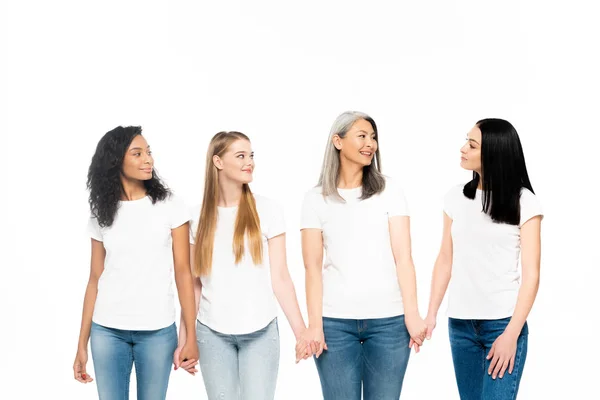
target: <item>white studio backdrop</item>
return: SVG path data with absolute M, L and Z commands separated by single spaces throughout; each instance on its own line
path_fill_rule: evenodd
M 369 112 L 378 124 L 384 173 L 402 181 L 411 211 L 412 237 L 421 313 L 426 314 L 430 277 L 441 239 L 443 194 L 456 183 L 468 181 L 470 174 L 459 167 L 459 150 L 468 131 L 479 118 L 492 117 L 507 118 L 519 130 L 533 187 L 544 206 L 542 274 L 540 290 L 530 318 L 529 352 L 519 399 L 594 398 L 598 349 L 593 340 L 597 329 L 598 229 L 598 158 L 596 154 L 599 77 L 597 42 L 600 32 L 590 3 L 446 1 L 396 2 L 323 1 L 283 2 L 274 1 L 245 2 L 151 1 L 1 1 L 0 171 L 2 175 L 0 277 L 2 349 L 0 399 L 97 399 L 95 384 L 81 385 L 72 376 L 84 292 L 89 272 L 90 241 L 85 233 L 88 211 L 85 181 L 90 160 L 100 136 L 117 125 L 141 125 L 154 152 L 156 168 L 170 187 L 192 205 L 201 201 L 205 154 L 210 136 L 221 130 L 239 130 L 250 136 L 257 157 L 253 191 L 277 200 L 285 207 L 289 266 L 304 314 L 306 310 L 299 230 L 300 205 L 303 194 L 316 183 L 330 126 L 337 115 L 347 109 Z M 458 399 L 451 359 L 443 303 L 437 329 L 418 355 L 412 354 L 404 384 L 402 399 Z M 321 399 L 318 375 L 312 360 L 294 365 L 294 338 L 284 316 L 280 312 L 281 358 L 276 399 Z M 201 378 L 178 370 L 171 375 L 168 398 L 206 398 Z M 91 357 L 87 369 L 95 377 Z

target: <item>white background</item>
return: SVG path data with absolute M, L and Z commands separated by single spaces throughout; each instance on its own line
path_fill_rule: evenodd
M 228 2 L 164 1 L 1 1 L 0 16 L 1 225 L 0 278 L 2 337 L 0 398 L 96 399 L 95 383 L 83 385 L 73 380 L 71 369 L 76 350 L 83 296 L 89 272 L 89 238 L 84 234 L 88 211 L 85 179 L 90 160 L 100 136 L 117 125 L 141 125 L 156 157 L 156 168 L 171 188 L 192 204 L 200 201 L 205 153 L 209 138 L 219 130 L 239 130 L 251 136 L 257 165 L 253 189 L 284 204 L 288 229 L 289 266 L 305 313 L 304 278 L 298 227 L 302 194 L 316 183 L 329 128 L 337 115 L 346 109 L 369 112 L 378 123 L 384 172 L 402 181 L 411 208 L 414 261 L 417 269 L 420 309 L 426 313 L 430 276 L 441 238 L 442 197 L 450 187 L 471 177 L 459 167 L 459 149 L 468 130 L 479 118 L 498 117 L 510 120 L 520 133 L 532 184 L 545 209 L 541 288 L 530 318 L 529 352 L 520 392 L 520 399 L 592 398 L 597 388 L 598 244 L 598 165 L 597 146 L 599 101 L 598 22 L 589 2 L 488 2 L 276 1 Z M 402 399 L 458 399 L 443 314 L 432 339 L 409 363 Z M 276 399 L 317 399 L 321 396 L 318 376 L 312 360 L 294 365 L 292 332 L 280 314 L 282 350 Z M 168 398 L 206 398 L 201 379 L 177 370 L 171 377 Z M 95 376 L 90 358 L 87 370 Z

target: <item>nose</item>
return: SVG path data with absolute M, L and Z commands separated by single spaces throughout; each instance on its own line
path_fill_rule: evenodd
M 466 143 L 461 147 L 460 151 L 462 154 L 466 154 L 466 151 L 468 143 Z

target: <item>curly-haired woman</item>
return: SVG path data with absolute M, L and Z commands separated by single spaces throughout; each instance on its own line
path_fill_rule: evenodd
M 175 321 L 174 294 L 172 290 L 172 277 L 173 268 L 187 336 L 195 338 L 195 317 L 194 296 L 189 257 L 189 214 L 186 207 L 163 185 L 153 168 L 154 161 L 148 144 L 142 135 L 140 127 L 118 127 L 105 134 L 98 144 L 89 169 L 87 184 L 90 194 L 89 200 L 91 212 L 89 231 L 91 238 L 91 271 L 85 295 L 78 349 L 73 368 L 75 380 L 85 383 L 93 381 L 86 371 L 88 339 L 91 339 L 91 348 L 100 399 L 127 399 L 129 395 L 129 382 L 133 363 L 136 370 L 138 399 L 165 399 L 172 362 L 177 366 L 189 367 L 198 361 L 197 340 L 190 340 L 178 349 Z

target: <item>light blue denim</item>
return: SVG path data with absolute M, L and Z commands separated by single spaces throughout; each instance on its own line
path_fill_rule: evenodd
M 138 400 L 165 400 L 174 352 L 176 350 L 178 338 L 175 324 L 159 330 L 143 331 L 137 331 L 123 330 L 105 327 L 92 322 L 90 338 L 91 342 L 91 349 L 97 387 L 100 400 L 129 400 L 129 394 L 130 378 L 133 364 L 135 364 Z
M 200 367 L 209 400 L 274 400 L 279 363 L 280 349 L 279 332 L 276 318 L 264 328 L 252 333 L 237 335 L 225 334 L 217 332 L 197 321 L 197 338 L 200 357 Z

